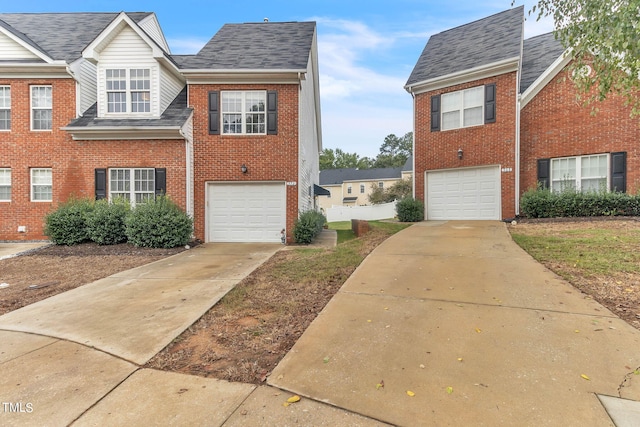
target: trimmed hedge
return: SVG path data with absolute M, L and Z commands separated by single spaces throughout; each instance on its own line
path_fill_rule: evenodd
M 184 245 L 189 242 L 193 231 L 193 221 L 181 208 L 164 195 L 137 205 L 125 219 L 127 241 L 139 247 L 171 248 Z
M 609 216 L 640 216 L 640 195 L 633 195 L 616 192 L 581 192 L 570 189 L 559 192 L 553 192 L 548 189 L 537 189 L 525 192 L 522 196 L 520 202 L 521 214 L 529 218 L 576 217 Z
M 321 213 L 315 210 L 311 210 L 302 213 L 296 221 L 293 231 L 294 237 L 294 241 L 299 244 L 310 244 L 315 236 L 320 233 L 326 221 L 326 217 Z
M 88 215 L 87 220 L 88 236 L 92 241 L 102 245 L 110 245 L 128 241 L 125 231 L 125 220 L 131 211 L 130 206 L 128 201 L 124 199 L 118 199 L 111 203 L 106 198 L 95 202 L 93 211 Z
M 419 222 L 424 220 L 424 204 L 421 200 L 415 199 L 411 197 L 407 197 L 397 202 L 396 206 L 396 210 L 399 222 Z
M 88 216 L 93 210 L 93 202 L 88 199 L 72 199 L 67 202 L 58 206 L 56 210 L 46 215 L 45 220 L 44 234 L 49 237 L 52 242 L 58 245 L 75 245 L 89 240 L 88 230 L 86 221 Z

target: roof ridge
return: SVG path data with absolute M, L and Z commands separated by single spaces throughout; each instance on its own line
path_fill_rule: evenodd
M 520 6 L 501 11 L 485 17 L 477 19 L 471 22 L 466 23 L 440 32 L 433 35 L 434 36 L 452 31 L 460 30 L 461 28 L 475 24 L 479 23 L 478 22 L 490 19 L 502 14 L 506 14 L 507 13 L 512 12 L 518 9 L 522 9 L 524 12 L 524 5 L 520 5 Z

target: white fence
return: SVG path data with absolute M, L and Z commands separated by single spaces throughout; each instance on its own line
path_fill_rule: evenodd
M 397 202 L 393 202 L 384 204 L 368 206 L 355 206 L 351 207 L 345 206 L 334 206 L 326 210 L 327 222 L 348 221 L 352 219 L 367 220 L 377 220 L 393 218 L 396 216 L 396 211 L 395 207 Z

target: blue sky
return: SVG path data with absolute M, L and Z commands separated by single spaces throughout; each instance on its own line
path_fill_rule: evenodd
M 482 2 L 470 0 L 446 1 L 414 0 L 309 0 L 300 2 L 276 0 L 211 1 L 109 1 L 30 0 L 26 2 L 5 2 L 1 12 L 20 12 L 155 11 L 173 53 L 195 53 L 226 23 L 261 22 L 266 16 L 271 21 L 317 21 L 323 136 L 323 148 L 337 148 L 363 156 L 375 157 L 385 137 L 392 133 L 400 136 L 412 130 L 412 98 L 403 88 L 430 35 L 503 11 L 511 7 L 511 0 L 493 0 Z M 553 30 L 552 22 L 548 20 L 538 22 L 532 17 L 525 22 L 525 38 Z M 526 11 L 536 2 L 519 0 L 516 5 L 525 4 Z

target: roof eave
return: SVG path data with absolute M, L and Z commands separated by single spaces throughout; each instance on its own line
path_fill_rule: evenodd
M 114 126 L 92 127 L 80 127 L 68 126 L 60 129 L 70 133 L 73 140 L 140 140 L 159 139 L 163 140 L 172 139 L 184 139 L 184 135 L 180 126 L 169 126 L 165 127 L 159 126 L 152 127 L 136 126 Z
M 72 76 L 68 69 L 68 64 L 64 61 L 57 61 L 50 63 L 0 63 L 0 74 L 6 78 L 29 78 L 33 77 L 42 78 L 71 78 Z
M 411 84 L 405 85 L 405 90 L 410 93 L 414 94 L 418 94 L 470 82 L 511 72 L 517 71 L 520 63 L 520 57 L 516 56 L 492 63 L 457 72 Z
M 247 69 L 243 70 L 215 69 L 192 69 L 194 70 L 183 69 L 182 72 L 186 79 L 187 84 L 239 84 L 262 83 L 297 84 L 306 79 L 306 69 L 260 70 Z
M 567 49 L 521 94 L 520 101 L 520 109 L 524 108 L 554 77 L 572 61 L 571 49 Z

